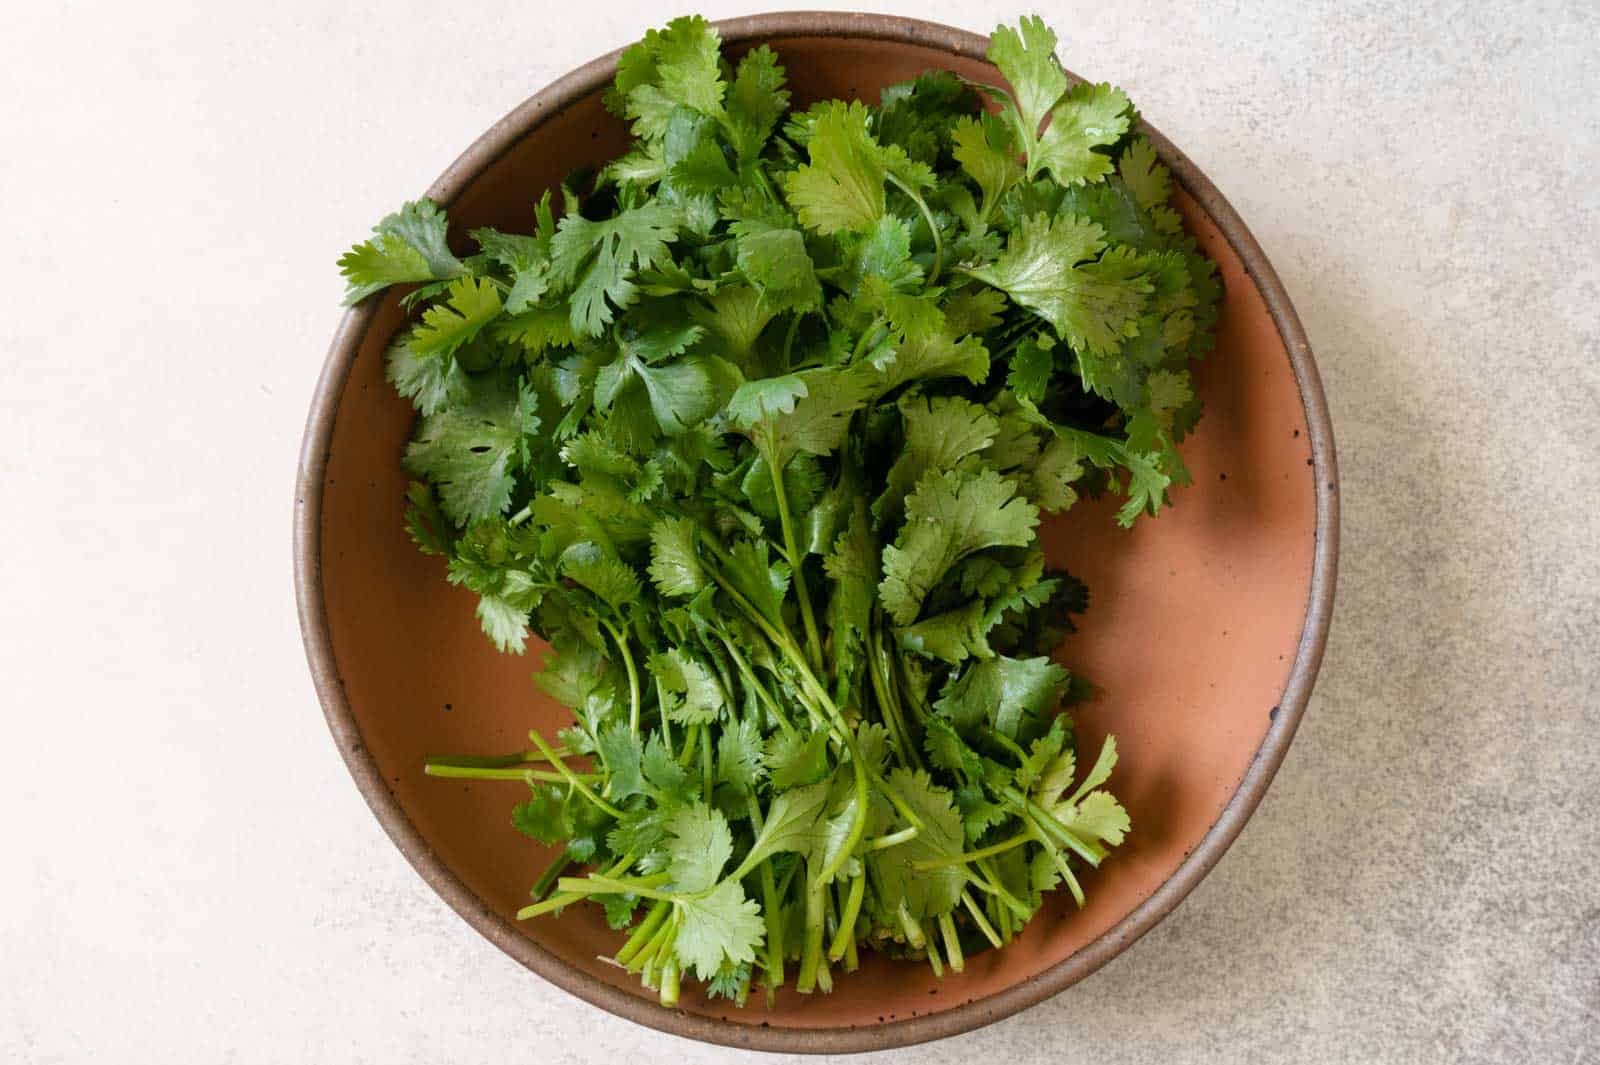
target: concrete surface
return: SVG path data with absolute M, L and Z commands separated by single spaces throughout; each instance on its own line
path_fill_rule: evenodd
M 411 872 L 369 816 L 327 739 L 302 660 L 289 583 L 289 500 L 302 420 L 341 294 L 332 260 L 376 218 L 426 185 L 477 132 L 552 77 L 645 29 L 632 4 L 415 4 L 378 9 L 302 1 L 290 4 L 18 5 L 0 33 L 0 294 L 0 702 L 6 706 L 0 791 L 0 1062 L 733 1062 L 735 1054 L 679 1042 L 604 1016 L 531 977 L 466 928 Z M 1254 228 L 1296 299 L 1323 368 L 1343 457 L 1344 569 L 1326 668 L 1299 738 L 1263 807 L 1216 872 L 1148 939 L 1079 988 L 992 1029 L 884 1058 L 885 1062 L 1226 1063 L 1600 1062 L 1600 445 L 1600 197 L 1596 191 L 1600 21 L 1592 4 L 1282 4 L 1045 4 L 1072 67 L 1127 86 L 1147 114 L 1205 167 Z M 1026 8 L 927 0 L 894 9 L 983 31 Z M 718 0 L 701 5 L 713 17 L 747 9 Z

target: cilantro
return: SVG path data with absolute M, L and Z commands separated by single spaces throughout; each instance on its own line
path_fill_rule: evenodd
M 446 218 L 432 201 L 424 199 L 407 204 L 399 211 L 385 218 L 374 227 L 374 238 L 354 247 L 339 260 L 340 273 L 348 280 L 345 305 L 352 305 L 393 284 L 453 279 L 464 273 L 464 266 L 449 250 L 446 244 Z
M 1004 253 L 994 264 L 970 270 L 971 275 L 1001 290 L 1048 321 L 1074 349 L 1089 356 L 1113 353 L 1123 339 L 1137 334 L 1137 319 L 1152 288 L 1138 259 L 1119 250 L 1107 251 L 1102 227 L 1077 216 L 1062 216 L 1052 220 L 1042 214 L 1027 219 L 1009 236 Z
M 1066 670 L 1046 658 L 1016 659 L 999 656 L 974 663 L 957 678 L 948 683 L 935 706 L 961 730 L 985 727 L 1015 739 L 1027 721 L 1040 719 L 1047 711 L 1057 705 L 1065 694 L 1069 675 Z
M 476 254 L 452 253 L 446 214 L 429 200 L 406 204 L 339 261 L 349 303 L 400 284 L 406 320 L 384 354 L 386 378 L 419 414 L 403 465 L 412 478 L 400 507 L 409 537 L 475 599 L 478 624 L 501 651 L 520 654 L 535 637 L 550 649 L 535 682 L 573 714 L 558 741 L 507 759 L 433 759 L 430 773 L 523 781 L 529 792 L 509 815 L 518 833 L 562 852 L 538 883 L 525 918 L 592 900 L 629 939 L 616 959 L 674 1006 L 684 975 L 741 1006 L 755 983 L 829 989 L 829 965 L 876 943 L 960 967 L 959 919 L 1003 943 L 1058 885 L 1083 903 L 1082 869 L 1101 863 L 1132 828 L 1109 784 L 1118 750 L 1109 737 L 1085 771 L 1068 709 L 1087 687 L 1054 658 L 1088 601 L 1083 584 L 1046 564 L 1038 524 L 1087 493 L 1118 493 L 1122 525 L 1156 514 L 1189 479 L 1179 448 L 1202 412 L 1190 367 L 1212 346 L 1221 283 L 1170 205 L 1173 183 L 1120 89 L 1070 83 L 1041 19 L 997 29 L 988 52 L 1004 79 L 987 114 L 970 84 L 939 70 L 885 90 L 878 104 L 833 99 L 793 112 L 779 53 L 763 44 L 730 62 L 710 22 L 684 16 L 622 52 L 605 104 L 635 135 L 627 151 L 584 180 L 534 194 L 531 230 L 470 229 Z
M 474 377 L 461 403 L 445 406 L 421 420 L 415 439 L 408 447 L 404 463 L 410 473 L 428 478 L 439 490 L 444 512 L 458 524 L 503 513 L 509 505 L 517 471 L 526 464 L 526 440 L 540 425 L 532 392 L 504 373 Z
M 804 224 L 824 235 L 868 226 L 883 217 L 886 209 L 885 184 L 888 174 L 884 149 L 873 140 L 869 131 L 871 113 L 863 104 L 834 101 L 824 105 L 812 122 L 807 146 L 810 162 L 790 173 L 785 180 L 785 193 Z
M 652 204 L 625 212 L 609 220 L 595 223 L 575 214 L 563 218 L 551 246 L 553 279 L 564 287 L 571 286 L 570 322 L 575 335 L 597 336 L 614 317 L 615 309 L 628 306 L 636 296 L 637 288 L 630 279 L 633 269 L 655 265 L 665 259 L 677 225 L 673 212 L 662 204 Z
M 694 894 L 708 890 L 718 882 L 723 867 L 732 853 L 732 838 L 726 819 L 720 812 L 701 803 L 680 808 L 667 822 L 669 871 L 676 892 Z
M 878 588 L 885 610 L 901 625 L 914 621 L 930 591 L 954 563 L 976 550 L 998 546 L 1026 546 L 1032 539 L 1039 511 L 1024 498 L 1017 495 L 1017 485 L 989 469 L 973 472 L 929 470 L 906 501 L 906 522 L 894 544 L 884 549 L 884 577 Z

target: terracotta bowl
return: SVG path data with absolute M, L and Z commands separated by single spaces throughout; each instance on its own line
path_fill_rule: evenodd
M 1082 504 L 1043 530 L 1049 552 L 1088 582 L 1092 599 L 1083 629 L 1058 655 L 1103 690 L 1079 715 L 1090 750 L 1114 730 L 1123 750 L 1114 786 L 1133 817 L 1134 833 L 1089 880 L 1085 910 L 1060 897 L 1009 947 L 970 958 L 965 973 L 936 980 L 926 966 L 870 957 L 829 995 L 782 995 L 775 1009 L 705 1001 L 685 989 L 681 1011 L 664 1010 L 632 979 L 598 959 L 618 942 L 593 907 L 517 924 L 512 918 L 547 857 L 509 826 L 518 785 L 425 778 L 426 754 L 520 749 L 531 724 L 551 734 L 567 716 L 529 682 L 539 658 L 498 655 L 478 631 L 472 595 L 446 585 L 442 564 L 417 553 L 401 529 L 402 455 L 413 413 L 383 380 L 381 352 L 403 317 L 393 297 L 351 310 L 336 333 L 310 412 L 299 472 L 295 524 L 295 577 L 307 655 L 332 733 L 356 782 L 389 835 L 430 885 L 480 933 L 542 977 L 601 1008 L 653 1027 L 710 1042 L 784 1052 L 876 1050 L 951 1035 L 1003 1018 L 1067 987 L 1112 959 L 1171 911 L 1215 864 L 1258 804 L 1298 725 L 1323 651 L 1336 575 L 1337 491 L 1333 438 L 1313 358 L 1288 297 L 1244 223 L 1197 167 L 1152 128 L 1146 130 L 1180 185 L 1179 204 L 1192 232 L 1221 267 L 1226 287 L 1217 350 L 1197 372 L 1205 419 L 1183 451 L 1196 479 L 1160 517 L 1121 531 L 1106 504 Z M 614 72 L 615 54 L 591 62 L 530 98 L 483 135 L 427 192 L 450 209 L 453 234 L 480 225 L 526 228 L 536 196 L 579 164 L 601 164 L 624 148 L 625 128 L 602 109 L 599 94 Z M 798 104 L 829 97 L 865 97 L 933 66 L 994 83 L 982 37 L 934 24 L 883 16 L 798 13 L 741 18 L 718 24 L 730 55 L 767 41 L 781 53 Z

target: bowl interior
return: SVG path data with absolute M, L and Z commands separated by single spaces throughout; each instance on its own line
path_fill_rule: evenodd
M 1180 198 L 1191 232 L 1220 265 L 1226 288 L 1217 348 L 1196 374 L 1207 409 L 1198 432 L 1183 448 L 1196 483 L 1174 491 L 1174 507 L 1128 531 L 1114 525 L 1112 501 L 1084 502 L 1043 530 L 1050 556 L 1087 581 L 1092 601 L 1079 633 L 1060 649 L 1058 659 L 1101 689 L 1078 715 L 1091 750 L 1106 732 L 1116 733 L 1123 753 L 1112 786 L 1132 814 L 1133 833 L 1100 870 L 1086 876 L 1087 907 L 1078 912 L 1063 894 L 1006 950 L 971 956 L 964 973 L 935 980 L 926 966 L 868 957 L 827 996 L 783 994 L 775 1010 L 705 1001 L 685 987 L 684 1010 L 775 1029 L 851 1028 L 941 1013 L 1031 980 L 1098 940 L 1170 878 L 1222 813 L 1262 744 L 1290 673 L 1307 615 L 1314 556 L 1315 492 L 1306 412 L 1278 329 L 1234 249 L 1193 199 Z M 420 770 L 426 754 L 521 749 L 530 724 L 551 733 L 569 718 L 529 681 L 539 658 L 498 655 L 477 629 L 473 595 L 447 586 L 440 561 L 420 556 L 401 529 L 402 455 L 413 413 L 383 379 L 382 351 L 403 317 L 392 297 L 373 316 L 340 395 L 322 492 L 321 573 L 334 660 L 359 737 L 389 793 L 433 855 L 494 914 L 510 919 L 548 855 L 510 828 L 509 812 L 521 785 L 427 779 Z M 469 183 L 447 191 L 454 235 L 475 225 L 528 228 L 535 199 L 575 165 L 604 163 L 625 146 L 625 131 L 592 93 L 551 114 Z M 990 82 L 993 70 L 933 46 L 875 40 L 790 36 L 775 40 L 798 104 L 833 96 L 875 98 L 879 88 L 937 65 Z M 635 981 L 599 960 L 618 941 L 594 908 L 578 906 L 559 918 L 538 918 L 495 936 L 522 959 L 553 958 L 575 971 L 561 982 L 593 999 L 594 980 L 649 1001 Z

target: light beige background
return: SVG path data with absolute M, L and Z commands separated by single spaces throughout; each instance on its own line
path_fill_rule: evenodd
M 632 3 L 351 5 L 15 4 L 0 31 L 0 840 L 0 1060 L 7 1062 L 448 1063 L 734 1061 L 736 1054 L 672 1040 L 608 1017 L 533 978 L 468 930 L 411 872 L 368 814 L 327 738 L 301 656 L 289 580 L 289 511 L 299 430 L 341 295 L 332 260 L 376 218 L 426 186 L 474 135 L 551 78 L 645 29 Z M 1338 609 L 1323 676 L 1297 742 L 1261 810 L 1217 870 L 1166 923 L 1086 984 L 996 1027 L 881 1061 L 1045 1063 L 1600 1062 L 1600 339 L 1598 18 L 1593 4 L 1283 4 L 1053 4 L 1036 8 L 1062 32 L 1069 66 L 1128 87 L 1146 114 L 1206 169 L 1253 227 L 1296 300 L 1322 367 L 1341 448 L 1344 550 Z M 1029 8 L 932 0 L 883 8 L 983 31 Z M 750 10 L 718 0 L 700 6 L 714 18 Z

